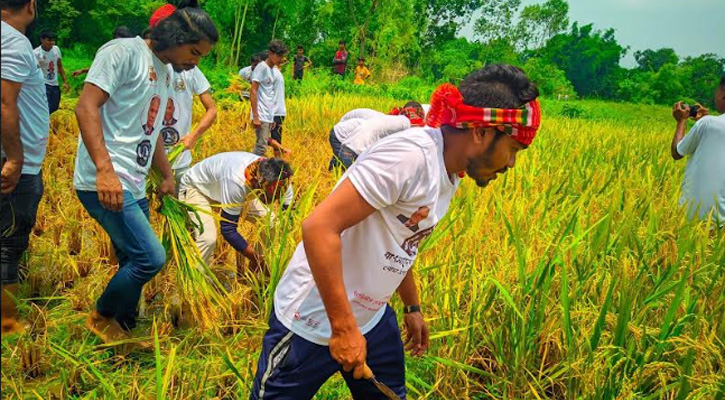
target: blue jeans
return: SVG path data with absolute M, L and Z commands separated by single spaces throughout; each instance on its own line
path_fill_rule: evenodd
M 357 154 L 339 141 L 336 136 L 333 129 L 330 131 L 329 142 L 332 149 L 333 155 L 329 163 L 328 170 L 331 171 L 336 167 L 341 166 L 345 169 L 348 169 L 357 158 L 359 154 Z
M 291 332 L 277 319 L 273 310 L 269 319 L 269 328 L 264 337 L 250 399 L 255 400 L 271 399 L 280 400 L 298 400 L 311 399 L 324 382 L 337 372 L 342 374 L 354 400 L 387 399 L 372 383 L 366 380 L 354 379 L 352 372 L 344 372 L 341 365 L 332 359 L 328 346 L 314 344 Z M 367 345 L 367 356 L 366 361 L 379 381 L 387 385 L 402 399 L 406 399 L 404 353 L 402 340 L 395 313 L 390 306 L 386 306 L 385 314 L 381 320 L 371 331 L 364 335 Z
M 166 253 L 164 247 L 156 236 L 149 221 L 149 208 L 147 199 L 135 200 L 128 191 L 124 191 L 124 203 L 122 212 L 115 212 L 105 209 L 99 201 L 97 192 L 85 191 L 76 191 L 79 199 L 88 212 L 103 228 L 110 235 L 119 263 L 119 268 L 96 303 L 96 309 L 102 316 L 115 318 L 124 329 L 132 330 L 136 325 L 137 308 L 143 285 L 152 279 L 166 264 Z
M 22 174 L 16 187 L 12 193 L 0 196 L 0 231 L 2 235 L 0 246 L 0 264 L 2 272 L 2 284 L 13 284 L 18 283 L 19 261 L 23 253 L 28 247 L 30 234 L 36 222 L 37 209 L 43 194 L 43 183 L 41 173 L 34 175 Z

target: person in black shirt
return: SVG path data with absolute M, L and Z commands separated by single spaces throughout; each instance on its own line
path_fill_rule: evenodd
M 303 46 L 299 45 L 297 47 L 297 52 L 294 58 L 293 79 L 299 80 L 303 79 L 304 70 L 308 68 L 312 65 L 312 61 L 308 57 L 304 55 L 304 50 Z

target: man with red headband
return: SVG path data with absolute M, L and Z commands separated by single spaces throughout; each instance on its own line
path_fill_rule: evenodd
M 254 271 L 266 271 L 260 247 L 253 249 L 237 230 L 241 215 L 249 222 L 256 223 L 268 216 L 269 211 L 266 205 L 273 203 L 284 195 L 284 205 L 289 206 L 293 200 L 293 193 L 290 181 L 292 170 L 287 162 L 278 158 L 267 159 L 251 153 L 243 152 L 229 152 L 215 155 L 197 163 L 182 178 L 179 194 L 180 200 L 208 211 L 197 215 L 202 225 L 195 229 L 196 244 L 206 264 L 209 265 L 216 246 L 217 238 L 217 226 L 215 218 L 211 214 L 212 205 L 222 205 L 220 228 L 224 239 L 237 251 L 250 260 L 250 269 Z M 191 215 L 192 220 L 196 220 L 196 215 Z
M 172 167 L 178 187 L 182 177 L 191 166 L 192 158 L 191 151 L 201 137 L 215 122 L 217 114 L 216 104 L 210 93 L 211 85 L 197 65 L 193 69 L 176 72 L 171 68 L 171 88 L 168 99 L 166 113 L 171 115 L 165 116 L 161 132 L 165 149 L 167 154 L 180 143 L 184 145 L 184 150 L 173 163 Z M 149 22 L 149 27 L 153 28 L 161 21 L 173 13 L 177 9 L 172 5 L 168 4 L 161 7 L 154 12 Z M 196 128 L 192 131 L 193 101 L 194 95 L 198 97 L 205 109 L 205 112 Z M 186 1 L 185 7 L 196 7 L 196 2 Z
M 516 154 L 530 145 L 538 129 L 540 118 L 537 89 L 520 69 L 506 65 L 490 65 L 469 75 L 459 86 L 444 85 L 434 92 L 426 127 L 417 127 L 385 137 L 366 150 L 341 178 L 333 192 L 315 208 L 302 225 L 302 239 L 275 291 L 274 308 L 263 342 L 251 399 L 310 399 L 331 375 L 340 372 L 357 400 L 387 398 L 368 380 L 360 380 L 366 373 L 366 364 L 379 381 L 387 385 L 401 398 L 406 397 L 404 347 L 415 356 L 423 355 L 428 346 L 428 329 L 423 317 L 412 269 L 420 244 L 444 217 L 459 184 L 459 173 L 465 172 L 482 188 L 515 164 Z M 387 303 L 397 291 L 404 305 L 404 323 L 407 333 L 406 346 L 401 339 L 395 313 Z

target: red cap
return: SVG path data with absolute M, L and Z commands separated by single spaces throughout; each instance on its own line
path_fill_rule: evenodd
M 153 28 L 162 20 L 172 15 L 176 11 L 176 7 L 170 4 L 166 4 L 158 8 L 152 15 L 149 21 L 149 28 Z

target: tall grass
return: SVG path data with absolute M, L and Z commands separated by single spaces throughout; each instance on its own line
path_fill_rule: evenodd
M 688 222 L 676 203 L 684 165 L 672 161 L 668 154 L 673 126 L 666 108 L 636 107 L 623 119 L 621 105 L 598 102 L 571 103 L 581 110 L 576 119 L 558 102 L 544 101 L 544 128 L 532 147 L 520 155 L 516 167 L 484 191 L 465 181 L 452 203 L 449 214 L 421 246 L 416 268 L 424 313 L 431 327 L 432 347 L 424 358 L 407 360 L 408 387 L 411 398 L 600 399 L 714 399 L 724 397 L 725 366 L 725 235 L 706 223 Z M 233 284 L 217 319 L 221 332 L 175 326 L 173 300 L 180 290 L 172 263 L 145 288 L 139 334 L 153 336 L 156 349 L 151 353 L 116 354 L 101 345 L 82 328 L 83 313 L 89 310 L 112 273 L 105 234 L 83 211 L 71 190 L 77 129 L 67 101 L 55 116 L 45 171 L 46 190 L 29 258 L 29 277 L 21 293 L 39 306 L 48 322 L 41 339 L 29 335 L 2 340 L 2 394 L 5 399 L 62 393 L 65 398 L 247 398 L 275 287 L 300 238 L 300 222 L 336 183 L 327 170 L 329 129 L 344 112 L 355 107 L 389 108 L 398 101 L 387 98 L 319 94 L 290 99 L 283 143 L 292 148 L 293 183 L 300 197 L 296 210 L 276 210 L 274 235 L 259 226 L 244 225 L 241 232 L 253 242 L 261 236 L 274 236 L 265 249 L 270 277 L 251 276 L 242 284 Z M 255 135 L 247 125 L 248 105 L 225 100 L 217 123 L 194 151 L 195 161 L 222 151 L 251 149 Z M 28 377 L 18 354 L 31 345 L 44 349 L 39 376 Z M 221 239 L 213 269 L 235 270 L 237 256 Z M 323 387 L 317 398 L 333 399 L 350 397 L 338 376 Z M 154 225 L 163 228 L 155 214 Z

